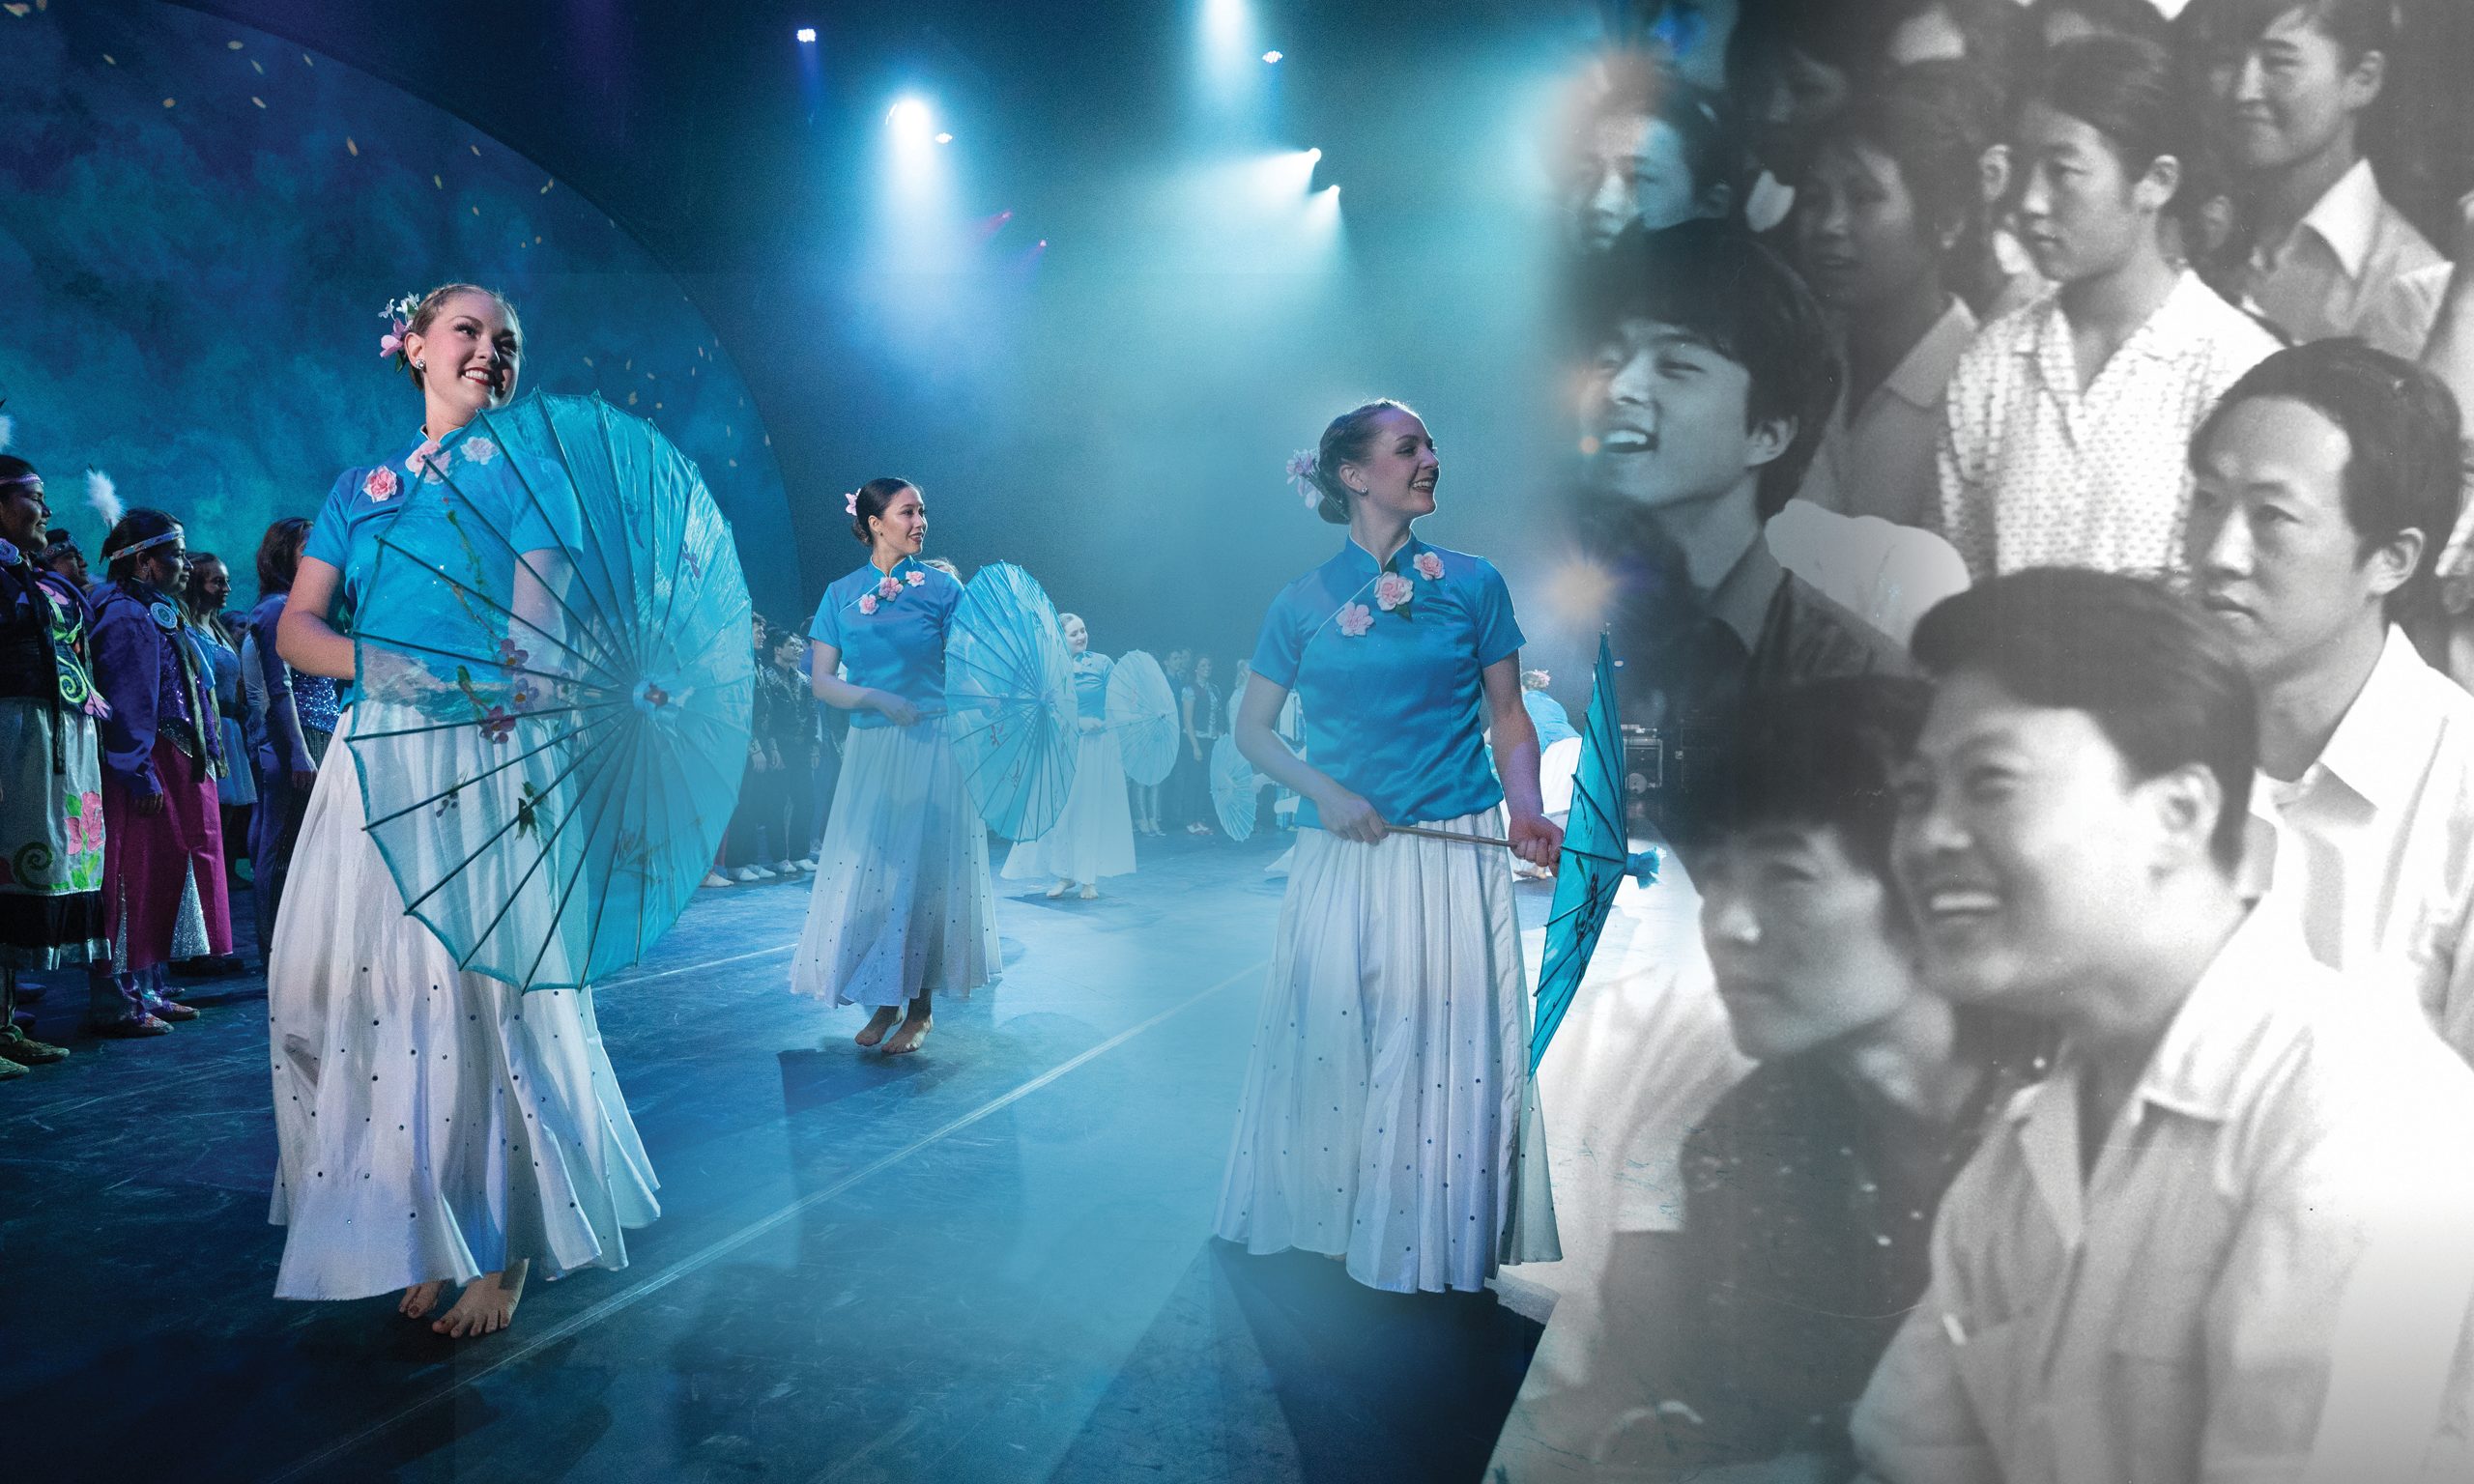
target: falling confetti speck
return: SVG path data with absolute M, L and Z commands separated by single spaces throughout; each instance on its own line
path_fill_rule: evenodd
M 549 193 L 556 181 L 545 181 L 544 185 L 540 189 L 539 194 L 545 195 Z
M 346 142 L 348 153 L 357 157 L 359 153 L 357 143 L 352 138 L 348 137 Z
M 628 394 L 626 403 L 630 406 L 636 405 L 638 401 L 638 394 L 631 390 Z
M 478 216 L 480 214 L 477 205 L 471 206 L 472 214 Z
M 439 175 L 433 174 L 433 184 L 436 188 L 443 190 L 443 178 Z
M 591 357 L 588 356 L 582 357 L 584 363 L 589 367 L 593 367 L 595 363 Z
M 244 43 L 238 40 L 232 40 L 227 42 L 227 49 L 237 51 L 244 49 Z
M 302 55 L 302 60 L 305 66 L 314 68 L 314 61 L 308 53 L 304 52 Z
M 266 104 L 262 99 L 252 95 L 251 100 L 254 105 L 261 109 L 266 108 Z
M 103 54 L 103 59 L 107 65 L 117 66 L 116 58 L 110 54 Z
M 265 70 L 262 64 L 252 58 L 251 65 L 253 69 L 259 75 L 264 75 Z
M 468 147 L 475 157 L 479 157 L 481 153 L 476 145 L 469 145 Z
M 168 109 L 176 106 L 176 100 L 172 98 L 165 98 L 162 102 L 162 106 Z
M 5 8 L 12 15 L 22 18 L 30 14 L 30 6 L 20 3 L 13 3 L 0 8 Z

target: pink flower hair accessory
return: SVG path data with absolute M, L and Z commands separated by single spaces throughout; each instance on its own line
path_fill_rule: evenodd
M 1287 480 L 1297 492 L 1307 509 L 1318 509 L 1324 495 L 1316 481 L 1319 466 L 1318 450 L 1298 450 L 1290 456 L 1285 467 Z
M 1421 577 L 1430 581 L 1442 579 L 1444 568 L 1440 557 L 1432 551 L 1423 551 L 1415 557 L 1413 565 Z
M 857 513 L 858 491 L 854 490 L 846 494 L 845 500 L 845 513 L 855 517 Z
M 411 318 L 418 309 L 420 295 L 407 295 L 390 302 L 381 312 L 381 318 L 388 324 L 388 330 L 381 339 L 381 357 L 396 357 L 402 354 L 404 339 L 411 331 Z
M 1343 606 L 1336 616 L 1338 627 L 1343 636 L 1352 638 L 1361 637 L 1371 629 L 1373 622 L 1373 614 L 1366 605 L 1352 602 Z

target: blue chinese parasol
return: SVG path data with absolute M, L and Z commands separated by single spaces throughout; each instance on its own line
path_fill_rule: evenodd
M 707 868 L 734 809 L 748 742 L 753 682 L 749 597 L 729 528 L 695 467 L 655 427 L 590 397 L 533 395 L 477 417 L 430 455 L 388 528 L 355 623 L 357 691 L 348 735 L 371 832 L 408 906 L 466 968 L 527 989 L 583 985 L 637 959 L 676 921 Z
M 1145 651 L 1136 650 L 1118 658 L 1108 679 L 1106 699 L 1106 722 L 1117 736 L 1127 776 L 1136 784 L 1148 787 L 1162 783 L 1172 769 L 1179 738 L 1176 701 L 1166 677 L 1157 660 Z
M 988 826 L 1012 841 L 1037 840 L 1054 825 L 1066 807 L 1079 758 L 1079 727 L 1071 664 L 1054 608 L 1038 583 L 1017 565 L 997 562 L 980 571 L 967 585 L 948 631 L 945 665 L 946 727 L 975 803 Z
M 1233 734 L 1223 734 L 1215 741 L 1209 759 L 1209 787 L 1216 814 L 1231 840 L 1248 840 L 1255 827 L 1258 808 L 1258 775 L 1235 745 Z
M 1582 734 L 1583 750 L 1575 780 L 1546 931 L 1542 965 L 1539 977 L 1530 1061 L 1534 1071 L 1575 997 L 1623 880 L 1629 874 L 1646 886 L 1655 879 L 1660 860 L 1655 849 L 1630 854 L 1625 793 L 1625 757 L 1609 644 L 1602 635 L 1594 678 L 1594 693 Z

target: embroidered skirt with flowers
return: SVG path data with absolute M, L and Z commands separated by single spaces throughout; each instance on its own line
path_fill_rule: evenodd
M 962 994 L 999 978 L 1001 963 L 985 828 L 967 791 L 942 719 L 931 718 L 910 727 L 853 728 L 849 735 L 824 836 L 805 928 L 791 965 L 791 989 L 803 995 L 875 1007 L 902 1006 L 920 991 Z
M 1391 1292 L 1480 1290 L 1501 1265 L 1559 1258 L 1541 1114 L 1527 1071 L 1530 1013 L 1508 851 L 1395 833 L 1369 846 L 1312 828 L 1299 832 L 1217 1219 L 1217 1235 L 1260 1254 L 1293 1247 L 1344 1257 L 1352 1278 Z M 1490 810 L 1434 825 L 1456 834 L 1501 835 L 1501 813 Z
M 1064 812 L 1046 836 L 1015 843 L 1000 874 L 1009 879 L 1055 878 L 1084 883 L 1134 872 L 1136 864 L 1130 803 L 1119 743 L 1115 732 L 1104 729 L 1080 733 L 1077 769 Z
M 457 971 L 453 956 L 413 916 L 365 826 L 365 805 L 351 748 L 328 749 L 308 803 L 269 956 L 270 1037 L 280 1163 L 269 1218 L 288 1228 L 275 1297 L 346 1300 L 437 1280 L 464 1281 L 530 1258 L 558 1270 L 626 1266 L 623 1233 L 658 1217 L 657 1184 L 604 1048 L 590 989 L 519 990 L 500 981 Z
M 97 731 L 93 721 L 75 710 L 58 710 L 41 699 L 0 698 L 0 968 L 40 970 L 99 960 L 109 953 L 104 902 L 104 822 Z

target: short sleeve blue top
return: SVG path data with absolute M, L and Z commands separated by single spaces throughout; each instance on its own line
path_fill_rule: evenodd
M 451 477 L 456 488 L 521 551 L 560 544 L 551 520 L 527 498 L 494 442 L 467 428 L 435 442 L 418 438 L 383 464 L 347 470 L 335 480 L 303 545 L 302 556 L 328 562 L 341 573 L 340 588 L 329 619 L 339 632 L 351 633 L 351 616 L 365 595 L 380 555 L 380 538 L 414 496 Z
M 1079 717 L 1088 720 L 1105 720 L 1108 685 L 1114 662 L 1107 656 L 1086 650 L 1072 659 Z
M 1334 558 L 1287 585 L 1269 607 L 1251 661 L 1252 671 L 1301 697 L 1307 753 L 1318 768 L 1369 802 L 1388 823 L 1413 823 L 1451 819 L 1493 807 L 1504 797 L 1484 748 L 1483 670 L 1516 653 L 1523 642 L 1507 585 L 1494 566 L 1482 558 L 1433 546 L 1413 535 L 1388 562 L 1380 563 L 1352 538 Z M 1320 825 L 1313 803 L 1300 803 L 1300 827 Z
M 1564 706 L 1541 690 L 1523 690 L 1523 703 L 1537 732 L 1540 749 L 1580 735 L 1571 724 Z
M 963 594 L 962 585 L 947 574 L 905 557 L 887 574 L 869 562 L 827 586 L 811 626 L 810 638 L 837 648 L 849 683 L 898 695 L 926 712 L 940 713 L 944 707 L 943 667 L 946 632 Z M 891 725 L 879 711 L 854 711 L 850 725 L 864 729 Z

